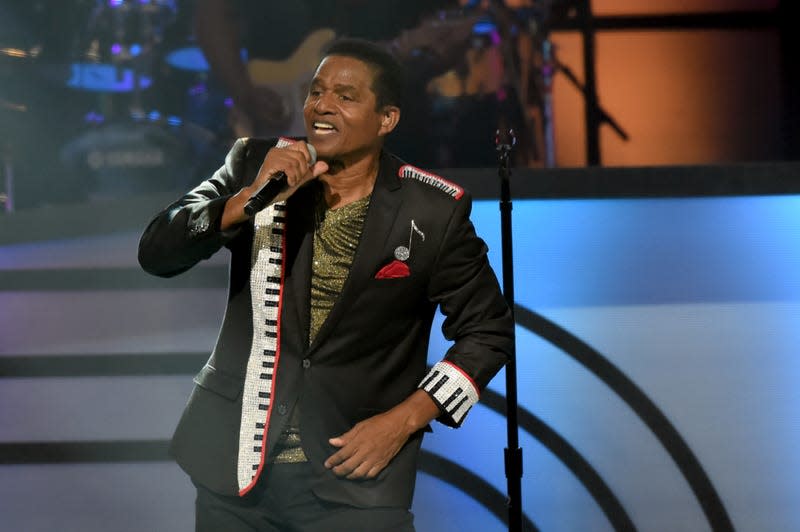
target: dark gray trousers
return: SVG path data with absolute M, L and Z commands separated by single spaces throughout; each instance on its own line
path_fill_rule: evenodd
M 220 495 L 197 484 L 196 515 L 196 532 L 407 532 L 414 532 L 413 514 L 405 508 L 372 508 L 366 509 L 322 501 L 310 491 L 311 469 L 308 463 L 270 464 L 270 472 L 244 497 Z

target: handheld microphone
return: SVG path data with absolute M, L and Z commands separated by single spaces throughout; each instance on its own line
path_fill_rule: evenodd
M 281 170 L 272 175 L 268 181 L 252 196 L 248 200 L 244 208 L 244 213 L 251 217 L 263 209 L 281 192 L 287 187 L 288 181 L 286 173 Z M 316 149 L 310 144 L 306 144 L 311 159 L 310 166 L 312 166 L 316 163 L 317 155 Z

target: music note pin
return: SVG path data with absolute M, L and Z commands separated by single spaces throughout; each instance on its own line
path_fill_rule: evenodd
M 415 232 L 420 236 L 424 243 L 425 238 L 424 234 L 416 225 L 412 218 L 408 246 L 398 246 L 394 251 L 394 255 L 396 259 L 402 261 L 406 261 L 410 257 L 411 251 L 411 247 L 413 236 Z

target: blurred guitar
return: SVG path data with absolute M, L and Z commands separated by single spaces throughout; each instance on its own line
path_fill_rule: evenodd
M 279 98 L 282 113 L 267 124 L 263 123 L 253 124 L 251 117 L 247 116 L 244 111 L 234 106 L 231 111 L 231 125 L 236 136 L 249 136 L 255 134 L 263 136 L 303 136 L 305 132 L 303 117 L 303 105 L 307 94 L 309 83 L 326 47 L 335 38 L 335 32 L 330 29 L 319 29 L 308 35 L 288 59 L 279 61 L 255 58 L 248 61 L 247 66 L 248 75 L 255 86 L 263 91 L 260 97 L 268 99 Z
M 303 136 L 305 132 L 303 117 L 303 107 L 310 81 L 326 47 L 336 36 L 334 30 L 325 28 L 317 30 L 308 35 L 287 60 L 250 59 L 246 65 L 249 77 L 257 89 L 263 89 L 263 93 L 257 96 L 271 108 L 275 107 L 274 102 L 276 98 L 280 101 L 280 112 L 271 114 L 267 124 L 264 119 L 256 123 L 254 118 L 235 106 L 231 111 L 230 120 L 233 131 L 237 137 L 257 135 L 262 136 Z M 430 51 L 444 64 L 438 66 L 443 73 L 468 44 L 472 28 L 477 18 L 473 16 L 445 16 L 440 12 L 427 18 L 418 26 L 401 32 L 397 38 L 385 44 L 402 62 L 421 50 Z

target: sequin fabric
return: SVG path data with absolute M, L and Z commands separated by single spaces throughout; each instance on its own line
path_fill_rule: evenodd
M 369 196 L 335 209 L 328 209 L 321 191 L 317 198 L 315 214 L 316 215 L 312 272 L 310 305 L 311 313 L 309 343 L 312 343 L 324 321 L 327 317 L 341 291 L 350 269 L 360 237 L 370 200 Z
M 286 207 L 284 203 L 276 203 L 259 212 L 255 218 L 250 286 L 253 321 L 253 336 L 244 385 L 240 426 L 237 475 L 240 490 L 248 490 L 257 480 L 264 462 L 264 449 L 271 412 L 274 377 L 279 361 L 279 336 L 283 273 L 283 256 Z
M 317 192 L 315 208 L 315 233 L 314 238 L 310 306 L 310 327 L 309 344 L 313 341 L 339 295 L 349 272 L 361 234 L 369 204 L 370 196 L 361 199 L 336 209 L 328 209 L 322 191 Z M 308 461 L 302 448 L 299 427 L 299 405 L 293 408 L 288 428 L 282 433 L 273 463 L 292 463 Z

